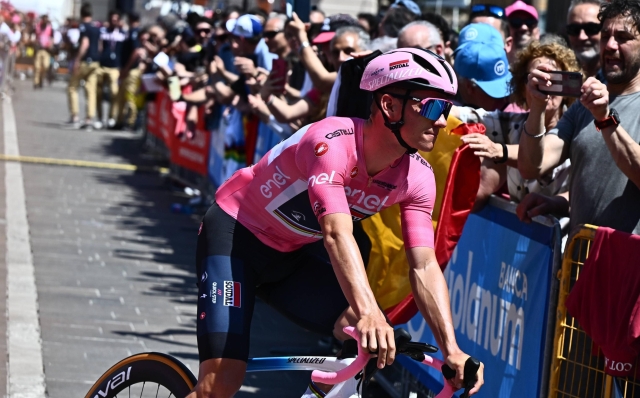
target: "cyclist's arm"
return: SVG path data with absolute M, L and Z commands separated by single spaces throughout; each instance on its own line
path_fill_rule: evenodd
M 433 334 L 447 364 L 457 372 L 453 384 L 458 388 L 462 388 L 465 363 L 469 356 L 458 347 L 455 336 L 451 313 L 448 289 L 443 274 L 437 261 L 434 249 L 427 247 L 413 247 L 406 250 L 410 268 L 409 276 L 415 301 L 421 313 L 427 322 Z M 477 373 L 477 381 L 475 385 L 470 391 L 470 395 L 476 394 L 484 382 L 483 377 L 484 366 L 482 363 Z
M 392 363 L 395 356 L 395 344 L 393 330 L 388 324 L 377 304 L 367 278 L 362 258 L 353 234 L 353 223 L 352 218 L 349 214 L 339 213 L 333 213 L 320 218 L 319 222 L 323 233 L 324 242 L 337 278 L 342 290 L 358 320 L 356 327 L 361 333 L 361 345 L 372 351 L 378 350 L 379 354 L 378 361 L 379 368 Z
M 448 289 L 441 269 L 437 261 L 434 249 L 429 247 L 413 247 L 406 250 L 409 266 L 409 277 L 417 306 L 428 323 L 445 358 L 451 354 L 460 352 L 455 337 L 450 308 Z

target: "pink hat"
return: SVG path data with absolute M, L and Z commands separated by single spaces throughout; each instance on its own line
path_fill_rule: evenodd
M 531 5 L 529 5 L 522 1 L 518 0 L 506 8 L 505 11 L 507 18 L 513 13 L 518 11 L 522 11 L 527 13 L 533 17 L 537 20 L 539 19 L 537 9 Z
M 21 21 L 21 19 L 19 15 L 18 14 L 14 14 L 11 19 L 12 23 L 17 24 L 19 24 Z

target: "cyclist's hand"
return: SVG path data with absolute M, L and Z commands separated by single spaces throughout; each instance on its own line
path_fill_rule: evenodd
M 388 365 L 392 364 L 395 358 L 396 351 L 393 327 L 392 329 L 380 311 L 378 313 L 362 317 L 357 323 L 356 328 L 360 337 L 360 341 L 362 348 L 371 352 L 378 352 L 378 361 L 377 366 L 381 369 Z
M 470 356 L 462 352 L 449 355 L 446 359 L 446 364 L 454 370 L 456 371 L 456 377 L 448 381 L 458 389 L 464 388 L 464 375 L 465 363 Z M 469 391 L 469 395 L 473 395 L 478 392 L 480 388 L 484 383 L 483 372 L 484 374 L 484 364 L 480 362 L 480 367 L 476 374 L 477 380 L 473 388 Z

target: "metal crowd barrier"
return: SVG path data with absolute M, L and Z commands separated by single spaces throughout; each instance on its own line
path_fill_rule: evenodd
M 4 97 L 12 87 L 12 82 L 14 73 L 15 61 L 15 54 L 11 47 L 11 43 L 7 35 L 1 34 L 0 37 L 0 97 Z
M 604 372 L 604 357 L 575 319 L 567 311 L 565 303 L 571 289 L 579 277 L 582 268 L 588 256 L 597 228 L 591 225 L 584 225 L 573 235 L 565 250 L 560 276 L 560 291 L 558 301 L 556 330 L 554 340 L 554 354 L 550 370 L 549 397 L 563 398 L 567 397 L 586 398 L 595 397 L 610 398 L 623 398 L 640 397 L 640 380 L 632 378 L 623 378 L 610 376 Z M 636 369 L 640 364 L 640 358 L 636 363 Z

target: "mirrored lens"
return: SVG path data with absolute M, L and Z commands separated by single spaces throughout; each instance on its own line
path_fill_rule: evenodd
M 450 101 L 439 99 L 433 99 L 429 98 L 422 101 L 422 108 L 420 114 L 424 117 L 428 119 L 433 121 L 437 121 L 440 117 L 440 116 L 444 115 L 445 119 L 447 118 L 451 109 L 452 105 Z
M 471 11 L 471 18 L 478 16 L 483 16 L 492 15 L 499 18 L 504 18 L 505 12 L 503 8 L 495 5 L 487 4 L 477 4 L 472 6 Z

